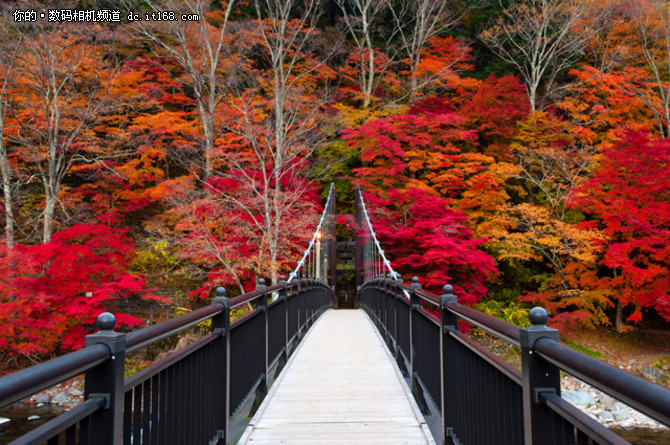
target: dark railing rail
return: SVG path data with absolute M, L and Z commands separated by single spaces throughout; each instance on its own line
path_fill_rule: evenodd
M 13 374 L 0 378 L 0 409 L 77 375 L 85 373 L 84 402 L 14 441 L 11 445 L 46 444 L 138 445 L 143 444 L 169 445 L 218 444 L 230 443 L 243 431 L 234 421 L 243 417 L 256 407 L 266 392 L 270 383 L 306 331 L 325 308 L 332 304 L 332 289 L 320 280 L 305 279 L 291 283 L 282 280 L 278 286 L 266 287 L 262 281 L 254 291 L 228 300 L 222 287 L 217 290 L 217 296 L 209 306 L 128 334 L 113 331 L 116 322 L 112 314 L 106 313 L 98 317 L 98 332 L 86 337 L 86 345 L 83 349 Z M 212 320 L 210 333 L 182 349 L 171 354 L 124 380 L 125 355 L 174 335 L 207 320 Z M 230 309 L 248 303 L 252 309 L 246 315 L 231 322 Z
M 0 408 L 3 408 L 70 378 L 74 377 L 103 364 L 110 358 L 110 349 L 104 345 L 99 344 L 72 353 L 9 375 L 0 379 Z
M 571 374 L 666 425 L 670 425 L 670 390 L 559 344 L 558 331 L 546 327 L 548 316 L 542 308 L 534 308 L 530 314 L 531 328 L 522 329 L 473 309 L 459 305 L 450 285 L 444 286 L 444 295 L 438 296 L 422 289 L 415 277 L 409 287 L 398 281 L 380 277 L 364 282 L 359 291 L 360 305 L 368 312 L 407 375 L 418 403 L 427 415 L 427 420 L 436 440 L 449 444 L 486 445 L 490 444 L 531 445 L 625 444 L 629 443 L 560 397 L 560 371 Z M 465 320 L 521 349 L 522 371 L 518 370 L 459 331 L 458 319 Z

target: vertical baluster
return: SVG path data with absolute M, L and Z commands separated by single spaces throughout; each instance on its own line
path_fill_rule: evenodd
M 123 443 L 131 443 L 132 425 L 132 403 L 134 395 L 137 389 L 133 388 L 124 395 L 124 422 Z
M 133 444 L 141 444 L 141 433 L 142 423 L 141 419 L 142 413 L 142 402 L 143 384 L 141 383 L 134 388 L 133 411 L 132 420 L 133 426 L 133 432 L 132 436 Z
M 86 417 L 86 418 L 82 420 L 79 424 L 79 430 L 78 441 L 79 445 L 88 445 L 94 443 L 90 439 L 90 417 Z
M 153 379 L 148 379 L 144 384 L 144 399 L 143 403 L 144 411 L 142 416 L 143 420 L 143 439 L 142 443 L 146 444 L 150 443 L 151 431 L 151 427 L 150 423 L 151 419 L 151 400 L 153 392 Z
M 158 437 L 159 424 L 158 419 L 160 395 L 160 382 L 161 378 L 159 374 L 151 378 L 152 383 L 151 404 L 151 414 L 150 418 L 151 430 L 150 441 L 148 442 L 152 445 L 156 445 L 158 442 Z
M 76 444 L 77 432 L 77 425 L 79 424 L 75 424 L 66 429 L 65 434 L 65 445 L 74 445 Z

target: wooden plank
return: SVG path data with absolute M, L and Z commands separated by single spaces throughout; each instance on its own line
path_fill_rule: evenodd
M 401 374 L 368 316 L 361 310 L 330 310 L 323 315 L 309 332 L 284 369 L 244 433 L 240 443 L 368 443 L 435 444 Z

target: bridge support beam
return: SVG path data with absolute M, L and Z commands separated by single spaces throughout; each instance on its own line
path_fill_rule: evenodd
M 520 333 L 520 339 L 522 359 L 522 375 L 523 387 L 522 394 L 524 421 L 524 436 L 526 445 L 539 445 L 547 442 L 547 435 L 553 430 L 553 418 L 551 409 L 540 401 L 540 393 L 552 393 L 560 396 L 560 370 L 554 365 L 540 358 L 533 351 L 535 342 L 540 338 L 545 337 L 555 341 L 559 341 L 559 331 L 545 326 L 548 319 L 547 312 L 541 308 L 537 307 L 531 310 L 529 316 L 532 326 L 526 329 L 522 329 Z

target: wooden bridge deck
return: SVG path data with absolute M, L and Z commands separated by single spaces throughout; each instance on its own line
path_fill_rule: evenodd
M 244 444 L 273 443 L 366 443 L 421 444 L 434 443 L 427 427 L 395 363 L 369 318 L 362 310 L 328 310 L 315 324 L 285 367 L 246 430 L 240 442 Z

